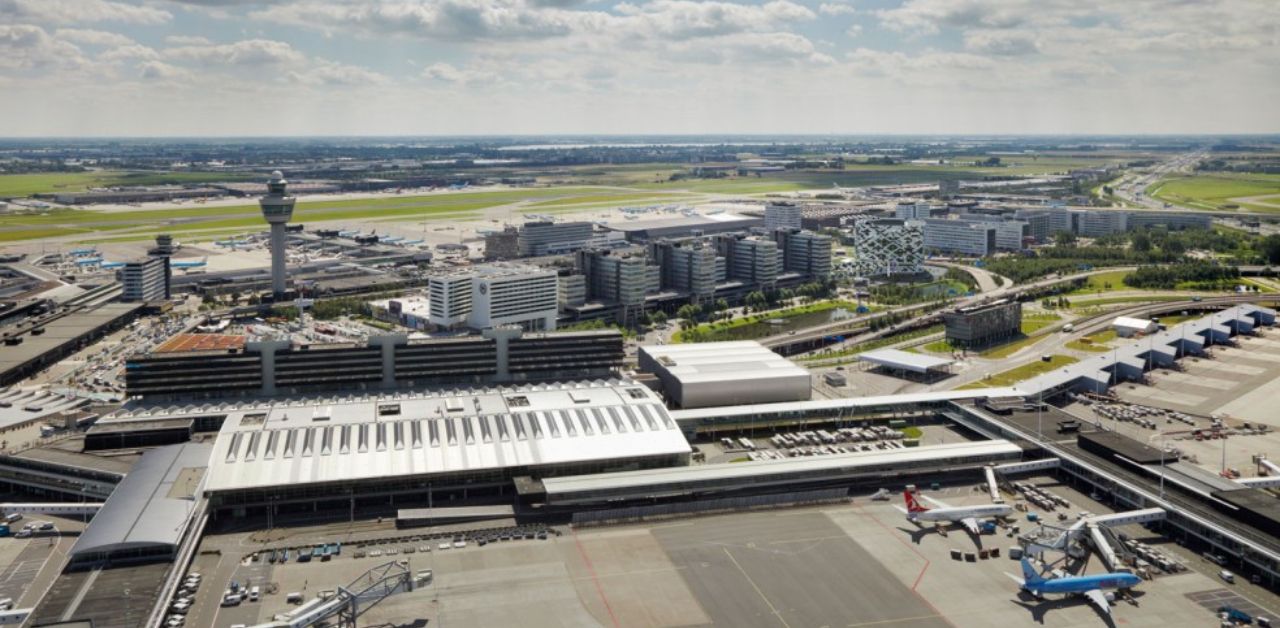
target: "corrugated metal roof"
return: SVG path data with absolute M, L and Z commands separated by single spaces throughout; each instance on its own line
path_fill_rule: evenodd
M 256 487 L 342 481 L 384 477 L 452 473 L 534 465 L 544 465 L 686 453 L 692 450 L 656 394 L 637 383 L 598 382 L 589 383 L 373 396 L 350 400 L 327 399 L 285 402 L 230 413 L 217 440 L 206 490 L 214 492 Z
M 908 370 L 920 373 L 925 373 L 932 369 L 941 368 L 952 364 L 952 360 L 941 358 L 894 349 L 881 349 L 862 353 L 857 356 L 859 360 L 903 370 Z
M 724 381 L 740 381 L 754 378 L 809 377 L 808 371 L 755 341 L 729 341 L 719 342 L 645 346 L 639 349 L 653 360 L 657 368 L 683 383 L 698 383 Z
M 160 545 L 176 546 L 195 505 L 194 495 L 199 495 L 202 474 L 182 474 L 183 469 L 205 469 L 213 449 L 209 444 L 187 443 L 162 447 L 148 451 L 117 486 L 102 508 L 77 540 L 71 551 L 72 556 L 90 552 L 106 552 Z M 176 485 L 186 481 L 190 486 Z

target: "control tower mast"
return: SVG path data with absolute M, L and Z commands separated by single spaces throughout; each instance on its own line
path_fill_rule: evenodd
M 296 198 L 287 195 L 287 182 L 280 171 L 274 171 L 267 185 L 268 193 L 260 199 L 260 205 L 264 218 L 270 225 L 270 239 L 272 286 L 273 298 L 276 302 L 286 298 L 287 282 L 285 225 L 291 220 Z

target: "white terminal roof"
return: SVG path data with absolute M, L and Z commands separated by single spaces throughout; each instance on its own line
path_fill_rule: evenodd
M 658 363 L 664 371 L 684 383 L 698 383 L 724 381 L 739 381 L 746 378 L 787 377 L 801 376 L 808 378 L 808 371 L 755 341 L 717 342 L 644 346 L 640 349 Z
M 1113 326 L 1142 330 L 1154 329 L 1158 325 L 1149 319 L 1143 319 L 1125 316 L 1119 316 L 1113 322 Z
M 195 496 L 199 494 L 212 448 L 204 443 L 187 443 L 160 447 L 147 451 L 116 487 L 103 506 L 77 540 L 71 551 L 73 555 L 91 552 L 107 552 L 153 547 L 176 546 L 195 508 Z
M 206 490 L 212 492 L 261 487 L 419 475 L 464 473 L 518 466 L 536 466 L 690 453 L 688 442 L 655 393 L 643 386 L 629 382 L 595 382 L 497 388 L 267 401 L 231 409 L 216 441 Z
M 861 353 L 857 356 L 860 361 L 868 362 L 887 367 L 921 373 L 925 373 L 931 370 L 945 367 L 953 363 L 952 360 L 894 349 L 882 349 Z
M 60 413 L 74 411 L 88 405 L 86 400 L 75 397 L 70 398 L 40 390 L 0 389 L 0 429 L 6 429 L 39 419 L 49 418 Z
M 639 489 L 648 487 L 656 490 L 686 483 L 740 479 L 746 481 L 759 480 L 772 474 L 790 474 L 864 468 L 891 465 L 909 466 L 938 461 L 962 462 L 966 458 L 992 456 L 1019 456 L 1023 450 L 1005 439 L 945 444 L 941 445 L 799 458 L 699 465 L 688 467 L 659 468 L 635 471 L 548 478 L 542 480 L 545 491 L 549 496 L 622 488 Z

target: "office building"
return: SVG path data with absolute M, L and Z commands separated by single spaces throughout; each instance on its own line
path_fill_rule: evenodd
M 557 311 L 558 290 L 556 271 L 507 263 L 494 263 L 448 274 L 430 277 L 428 281 L 428 296 L 430 304 L 430 318 L 433 324 L 446 328 L 465 327 L 481 330 L 503 325 L 516 325 L 532 331 L 554 330 Z
M 585 276 L 590 298 L 626 306 L 642 306 L 646 294 L 659 290 L 661 269 L 655 265 L 649 264 L 647 259 L 641 255 L 620 255 L 598 250 L 588 250 L 577 253 L 577 263 L 579 271 Z
M 472 309 L 472 277 L 464 272 L 448 275 L 429 276 L 427 289 L 429 304 L 429 316 L 432 324 L 442 327 L 451 328 L 466 321 Z
M 270 226 L 271 273 L 272 297 L 277 301 L 285 298 L 287 289 L 286 247 L 286 225 L 291 219 L 296 199 L 287 194 L 287 182 L 280 171 L 274 171 L 267 185 L 268 191 L 259 201 L 264 218 Z
M 738 280 L 751 287 L 760 288 L 772 288 L 782 270 L 782 259 L 781 252 L 775 241 L 754 236 L 746 236 L 739 234 L 724 234 L 715 237 L 715 241 L 719 255 L 725 258 L 728 280 Z
M 901 220 L 917 220 L 931 218 L 931 209 L 927 204 L 911 202 L 904 202 L 898 204 L 895 209 L 895 213 L 894 217 Z
M 652 242 L 666 238 L 682 238 L 743 231 L 762 226 L 764 222 L 762 218 L 736 214 L 727 211 L 713 214 L 652 219 L 645 219 L 608 224 L 607 229 L 622 233 L 627 241 L 635 243 Z
M 924 225 L 921 221 L 894 219 L 857 220 L 852 229 L 856 259 L 854 264 L 857 274 L 865 277 L 900 274 L 915 274 L 921 272 L 924 259 Z
M 717 283 L 725 280 L 726 269 L 724 258 L 718 256 L 715 249 L 699 241 L 674 242 L 670 241 L 660 241 L 650 245 L 650 256 L 661 267 L 661 288 L 686 293 L 695 301 L 711 298 L 714 294 Z
M 980 347 L 1013 337 L 1021 333 L 1022 303 L 1002 299 L 991 303 L 948 311 L 942 314 L 946 339 L 952 346 L 963 347 Z
M 520 256 L 519 239 L 520 232 L 517 228 L 507 225 L 500 231 L 490 231 L 484 235 L 485 248 L 484 253 L 486 260 L 491 261 L 516 259 Z
M 927 250 L 956 255 L 979 257 L 988 255 L 996 250 L 996 226 L 991 223 L 944 219 L 925 219 L 924 224 L 924 245 Z
M 770 232 L 779 229 L 802 229 L 803 207 L 797 204 L 786 202 L 776 202 L 767 204 L 765 209 L 764 224 L 766 230 Z
M 1163 227 L 1169 230 L 1200 229 L 1212 229 L 1212 216 L 1204 213 L 1145 212 L 1134 212 L 1129 215 L 1128 226 L 1131 229 Z
M 830 236 L 811 232 L 792 229 L 781 229 L 774 231 L 775 241 L 783 253 L 783 271 L 803 274 L 816 281 L 824 281 L 831 275 L 833 242 Z
M 567 222 L 536 221 L 526 223 L 520 227 L 517 245 L 521 257 L 571 253 L 582 248 L 593 238 L 593 223 L 583 221 Z
M 1098 237 L 1127 232 L 1129 228 L 1128 219 L 1130 215 L 1126 212 L 1102 211 L 1083 211 L 1080 216 L 1078 235 L 1085 237 Z
M 155 256 L 127 262 L 119 269 L 118 276 L 123 290 L 120 300 L 126 302 L 142 302 L 167 300 L 170 296 L 171 271 L 168 257 Z
M 1031 230 L 1028 222 L 1011 216 L 984 214 L 960 214 L 957 220 L 990 224 L 996 228 L 995 247 L 1000 250 L 1011 251 L 1020 251 L 1025 249 L 1031 236 Z
M 586 276 L 574 272 L 563 270 L 558 273 L 558 306 L 561 311 L 584 305 L 587 299 L 588 294 Z
M 1014 218 L 1027 223 L 1027 235 L 1037 243 L 1046 243 L 1051 241 L 1054 230 L 1052 226 L 1052 218 L 1050 212 L 1042 210 L 1019 209 L 1014 214 Z

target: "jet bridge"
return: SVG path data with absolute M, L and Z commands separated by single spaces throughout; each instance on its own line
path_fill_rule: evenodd
M 315 599 L 274 621 L 256 625 L 252 628 L 305 628 L 321 624 L 344 628 L 355 628 L 358 617 L 386 598 L 398 593 L 413 591 L 413 580 L 408 568 L 396 562 L 389 562 L 371 569 L 345 587 L 338 587 L 336 594 L 326 600 Z

